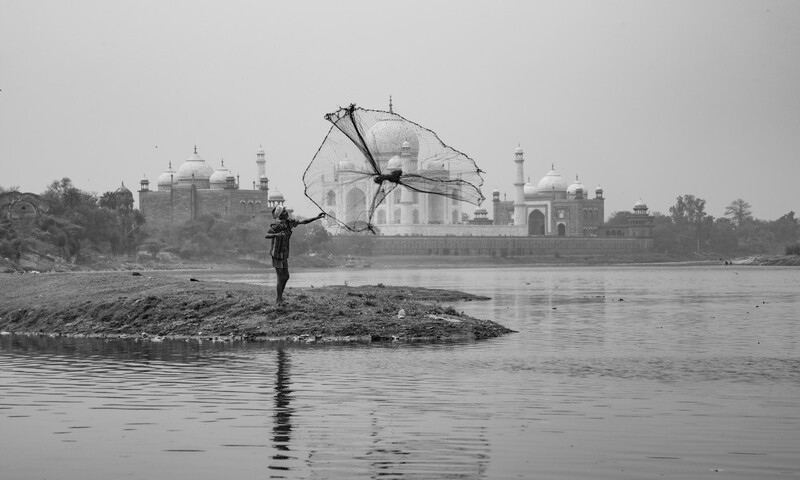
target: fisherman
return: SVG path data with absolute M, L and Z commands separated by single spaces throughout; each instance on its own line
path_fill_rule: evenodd
M 293 228 L 299 225 L 304 225 L 325 217 L 325 213 L 321 213 L 317 216 L 313 218 L 302 220 L 298 220 L 293 218 L 289 218 L 289 213 L 283 205 L 278 205 L 272 209 L 272 215 L 277 222 L 270 225 L 270 229 L 265 237 L 272 240 L 270 253 L 277 277 L 277 285 L 276 283 L 277 294 L 276 303 L 280 304 L 283 303 L 283 293 L 290 276 L 288 266 L 288 260 L 290 249 L 290 241 Z

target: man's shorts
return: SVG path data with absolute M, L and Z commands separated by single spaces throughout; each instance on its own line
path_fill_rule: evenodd
M 274 268 L 280 268 L 287 269 L 289 268 L 288 263 L 288 259 L 278 259 L 274 257 L 272 257 L 272 263 Z

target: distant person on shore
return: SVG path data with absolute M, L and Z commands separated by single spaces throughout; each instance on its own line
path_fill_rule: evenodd
M 326 213 L 321 213 L 317 216 L 309 219 L 301 220 L 290 218 L 288 212 L 284 206 L 280 205 L 273 208 L 272 213 L 277 222 L 270 225 L 267 235 L 264 237 L 272 240 L 270 253 L 277 277 L 277 285 L 276 283 L 277 294 L 276 303 L 280 304 L 283 303 L 283 293 L 290 276 L 288 266 L 288 261 L 290 250 L 290 241 L 293 228 L 297 226 L 310 223 L 324 217 Z

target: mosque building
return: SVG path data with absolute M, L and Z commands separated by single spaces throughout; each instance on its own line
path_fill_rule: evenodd
M 519 145 L 515 151 L 516 176 L 514 186 L 514 201 L 499 201 L 500 190 L 494 190 L 492 199 L 495 224 L 517 225 L 518 234 L 532 236 L 596 236 L 604 217 L 604 204 L 603 189 L 598 186 L 594 192 L 594 198 L 590 198 L 588 191 L 576 176 L 575 181 L 569 184 L 553 167 L 535 184 L 524 180 L 524 152 Z
M 170 161 L 168 168 L 157 177 L 157 190 L 150 190 L 149 180 L 145 178 L 141 180 L 139 194 L 139 209 L 145 217 L 148 224 L 158 227 L 173 227 L 206 214 L 218 214 L 228 217 L 237 217 L 244 222 L 256 216 L 270 216 L 272 207 L 284 204 L 284 196 L 278 191 L 269 189 L 269 180 L 266 174 L 266 161 L 264 149 L 260 147 L 256 153 L 256 168 L 258 184 L 254 182 L 252 189 L 240 189 L 239 176 L 234 176 L 222 160 L 216 170 L 199 155 L 195 146 L 194 153 L 175 171 Z

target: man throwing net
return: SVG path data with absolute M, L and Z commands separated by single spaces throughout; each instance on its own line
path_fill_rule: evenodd
M 324 217 L 326 213 L 321 213 L 317 216 L 309 219 L 299 220 L 289 217 L 289 213 L 284 206 L 280 205 L 273 208 L 272 213 L 276 223 L 272 223 L 265 238 L 268 238 L 272 240 L 270 251 L 272 262 L 276 272 L 277 280 L 276 286 L 277 294 L 276 303 L 283 304 L 283 293 L 290 276 L 288 266 L 288 261 L 290 250 L 290 241 L 293 229 L 297 226 L 310 223 Z

